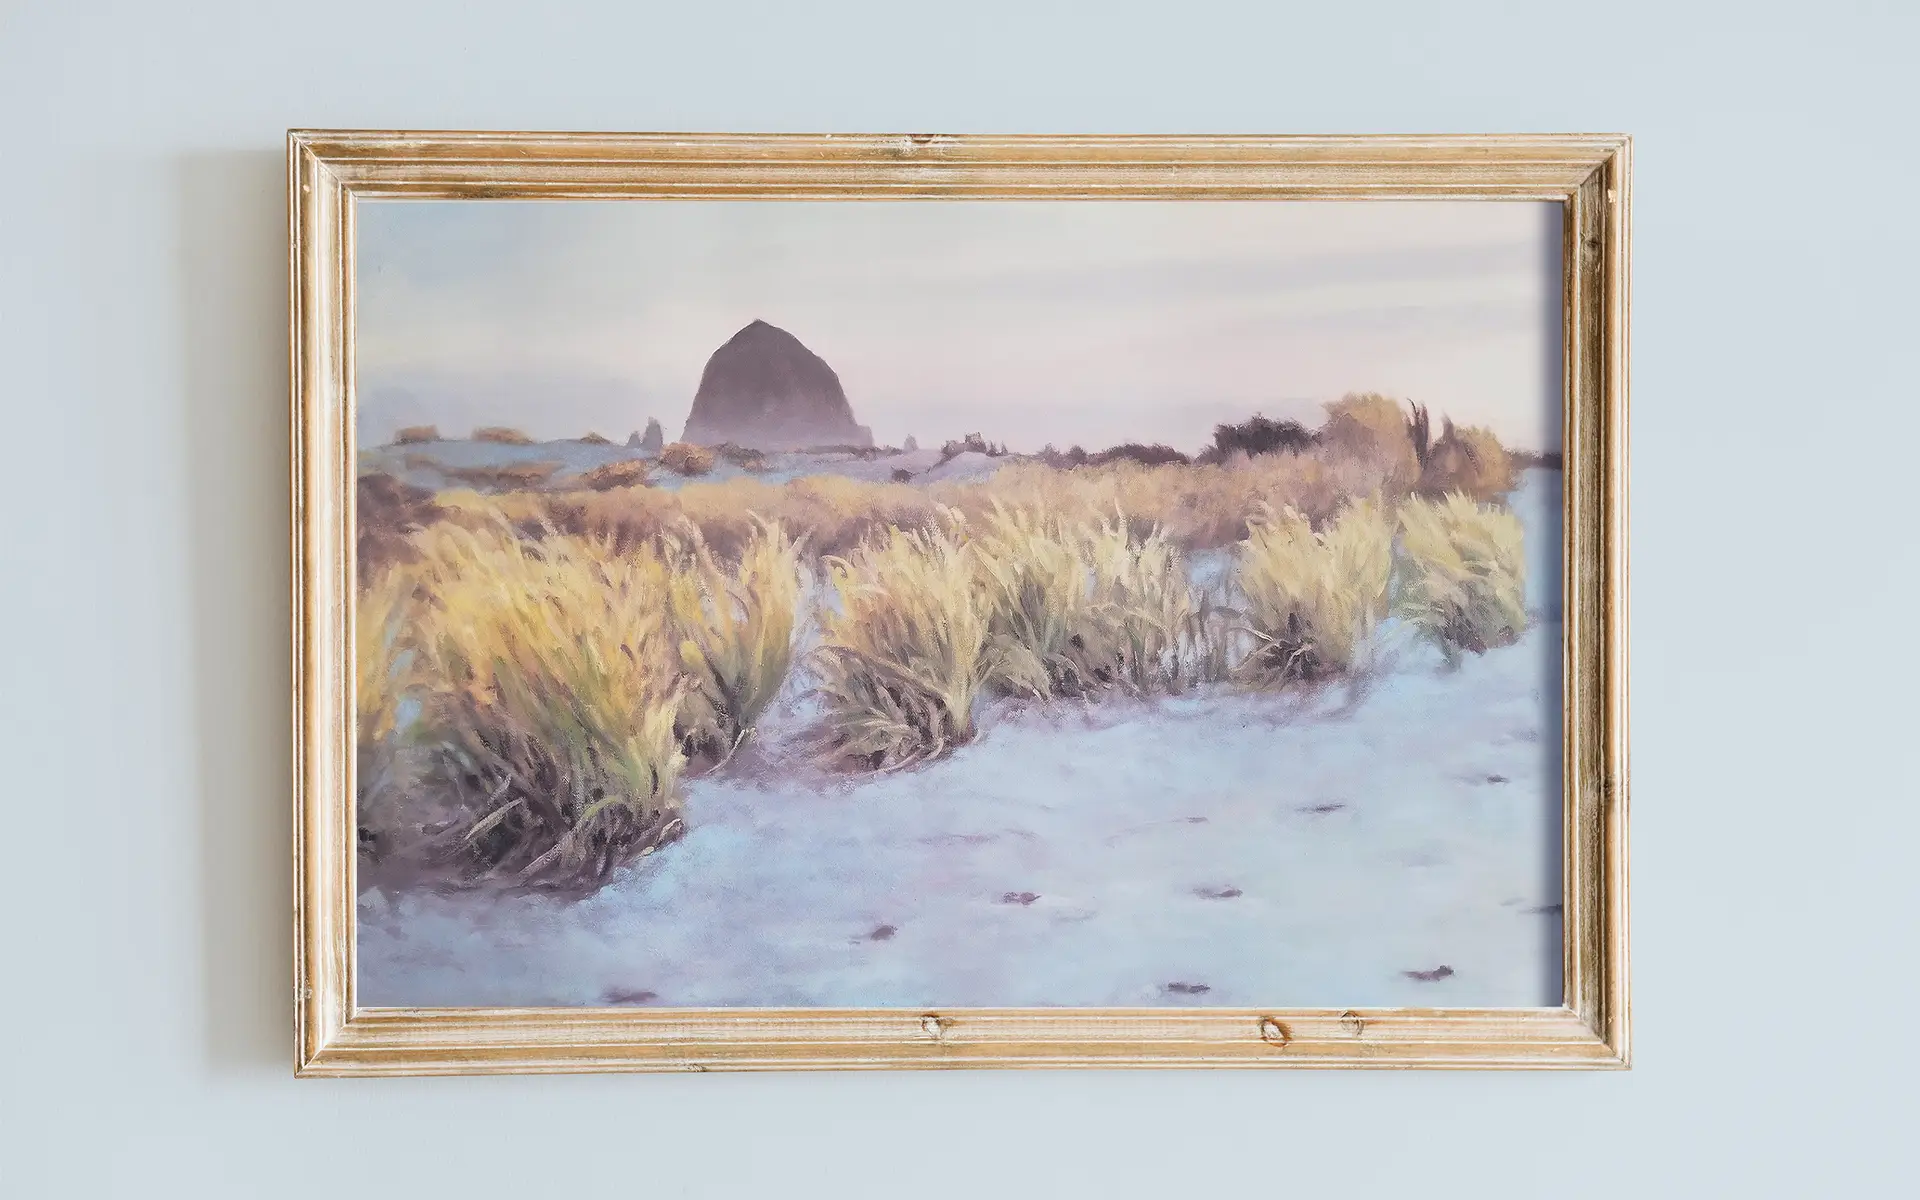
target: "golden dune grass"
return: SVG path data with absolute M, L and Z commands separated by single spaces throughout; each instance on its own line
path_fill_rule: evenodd
M 504 493 L 488 502 L 464 504 L 488 519 L 495 511 L 528 533 L 550 528 L 635 546 L 691 521 L 718 553 L 735 554 L 744 545 L 757 520 L 770 520 L 806 534 L 814 555 L 845 555 L 885 528 L 932 530 L 942 509 L 952 508 L 970 520 L 982 519 L 998 505 L 1096 521 L 1118 515 L 1140 533 L 1156 528 L 1187 551 L 1233 545 L 1246 537 L 1251 522 L 1265 510 L 1296 510 L 1318 526 L 1355 497 L 1376 495 L 1389 505 L 1416 491 L 1436 495 L 1459 489 L 1481 499 L 1493 499 L 1514 486 L 1514 460 L 1489 431 L 1452 425 L 1432 446 L 1416 450 L 1412 416 L 1389 397 L 1365 392 L 1332 402 L 1313 446 L 1252 457 L 1235 453 L 1223 462 L 1144 464 L 1124 458 L 1080 467 L 1051 466 L 1037 459 L 1006 459 L 989 480 L 941 482 L 925 487 L 820 474 L 780 485 L 757 478 L 697 479 L 676 491 L 639 489 L 622 471 L 591 475 L 576 486 L 533 495 L 545 477 L 519 480 L 493 473 L 470 482 Z M 662 467 L 688 477 L 705 475 L 733 450 L 673 443 L 662 450 Z
M 1525 631 L 1523 528 L 1518 517 L 1506 508 L 1477 503 L 1469 496 L 1456 492 L 1437 500 L 1414 497 L 1402 505 L 1399 516 L 1401 552 L 1394 612 L 1439 646 L 1449 661 L 1457 661 L 1463 651 L 1477 653 L 1514 642 Z
M 814 661 L 820 689 L 828 704 L 833 744 L 842 757 L 876 767 L 903 765 L 934 758 L 972 739 L 974 705 L 985 688 L 1046 699 L 1118 689 L 1138 694 L 1176 691 L 1228 674 L 1225 619 L 1211 600 L 1192 584 L 1184 554 L 1161 531 L 1136 532 L 1117 514 L 1104 520 L 1002 505 L 971 521 L 950 510 L 932 529 L 887 528 L 850 555 L 825 559 L 832 600 L 819 614 L 824 637 Z
M 526 538 L 499 520 L 475 526 L 446 520 L 412 536 L 410 561 L 379 575 L 358 600 L 356 648 L 362 780 L 376 780 L 399 758 L 410 765 L 411 816 L 384 807 L 363 813 L 363 826 L 378 846 L 405 844 L 444 859 L 449 841 L 461 872 L 568 885 L 589 881 L 678 834 L 678 781 L 691 765 L 720 762 L 743 742 L 790 672 L 805 585 L 798 541 L 775 523 L 760 523 L 737 559 L 716 557 L 691 527 L 635 548 L 556 532 Z M 419 701 L 419 716 L 402 730 L 397 716 L 403 694 Z M 452 833 L 422 840 L 423 812 Z
M 687 684 L 677 670 L 662 600 L 668 569 L 656 555 L 613 555 L 601 544 L 563 536 L 532 542 L 500 529 L 471 530 L 444 523 L 416 535 L 423 557 L 412 569 L 428 602 L 414 626 L 423 707 L 418 737 L 435 748 L 440 779 L 473 818 L 463 834 L 466 845 L 486 868 L 521 879 L 572 882 L 601 879 L 614 867 L 674 836 L 680 827 L 676 784 L 686 764 L 675 725 Z
M 814 656 L 819 689 L 829 708 L 833 748 L 840 757 L 877 768 L 901 766 L 933 758 L 973 739 L 973 707 L 987 676 L 988 603 L 981 585 L 973 550 L 954 529 L 890 530 L 847 557 L 830 556 L 825 564 L 834 602 L 820 611 L 823 639 Z
M 487 495 L 454 489 L 434 497 L 435 522 L 409 533 L 392 578 L 376 575 L 361 602 L 360 665 L 362 747 L 405 743 L 435 764 L 433 780 L 465 820 L 458 830 L 481 868 L 530 879 L 591 880 L 676 832 L 682 773 L 723 762 L 747 739 L 790 673 L 814 568 L 824 571 L 820 646 L 810 659 L 831 743 L 840 759 L 879 769 L 924 762 L 969 741 L 983 690 L 1041 698 L 1170 691 L 1228 678 L 1276 688 L 1360 670 L 1398 558 L 1394 610 L 1453 657 L 1513 640 L 1523 627 L 1518 519 L 1459 492 L 1436 502 L 1407 496 L 1447 478 L 1471 493 L 1511 486 L 1512 461 L 1485 430 L 1452 430 L 1432 447 L 1424 478 L 1400 407 L 1379 396 L 1353 396 L 1331 405 L 1319 442 L 1306 450 L 1199 464 L 1120 461 L 1068 470 L 1025 459 L 1006 463 L 990 480 L 917 487 L 820 474 L 777 485 L 756 477 L 692 481 L 675 490 L 638 486 Z M 1192 584 L 1189 554 L 1236 545 L 1230 598 Z M 412 728 L 395 731 L 397 697 L 409 688 L 424 707 Z
M 578 491 L 549 494 L 517 493 L 486 497 L 469 491 L 442 492 L 442 501 L 463 524 L 478 525 L 502 518 L 529 535 L 540 536 L 546 530 L 609 541 L 617 550 L 626 550 L 693 526 L 716 553 L 731 558 L 743 552 L 759 521 L 772 521 L 804 535 L 811 555 L 845 555 L 887 528 L 930 529 L 937 525 L 940 507 L 924 490 L 897 483 L 870 483 L 823 474 L 776 485 L 753 477 L 691 482 L 675 490 L 635 487 L 606 492 Z
M 939 526 L 942 511 L 952 509 L 972 524 L 987 519 L 996 508 L 1048 512 L 1064 519 L 1097 522 L 1118 516 L 1139 536 L 1155 529 L 1184 551 L 1229 546 L 1241 540 L 1263 507 L 1294 508 L 1316 521 L 1328 518 L 1354 495 L 1391 494 L 1397 465 L 1335 448 L 1317 447 L 1303 453 L 1234 458 L 1224 463 L 1143 465 L 1128 460 L 1069 470 L 1031 460 L 1009 461 L 988 481 L 939 483 L 925 488 L 899 482 L 868 482 L 825 473 L 780 484 L 753 477 L 692 481 L 675 490 L 622 486 L 605 491 L 508 492 L 486 498 L 464 490 L 442 493 L 438 501 L 468 525 L 488 524 L 499 516 L 533 536 L 549 528 L 567 534 L 606 539 L 622 549 L 637 546 L 691 523 L 717 553 L 736 556 L 760 519 L 806 534 L 811 554 L 845 556 L 890 528 L 929 531 Z
M 355 801 L 356 825 L 363 846 L 376 856 L 389 850 L 410 820 L 416 828 L 429 818 L 410 794 L 416 782 L 406 751 L 407 740 L 402 729 L 404 700 L 417 693 L 416 656 L 412 641 L 412 623 L 421 609 L 415 577 L 403 567 L 381 568 L 358 596 L 354 612 L 356 745 Z
M 1347 497 L 1383 490 L 1390 472 L 1366 456 L 1318 448 L 1301 453 L 1234 457 L 1221 464 L 1166 464 L 1147 466 L 1124 459 L 1099 466 L 1061 470 L 1031 460 L 1008 464 L 986 483 L 935 485 L 930 495 L 972 517 L 986 514 L 998 503 L 1010 508 L 1043 510 L 1065 517 L 1099 520 L 1117 514 L 1141 530 L 1156 528 L 1186 550 L 1229 546 L 1244 537 L 1250 521 L 1266 506 L 1294 508 L 1318 520 L 1332 514 Z
M 1133 693 L 1176 692 L 1218 675 L 1224 656 L 1209 599 L 1192 585 L 1186 557 L 1175 542 L 1157 527 L 1134 533 L 1126 521 L 1116 518 L 1079 528 L 1077 539 L 1084 549 L 1097 616 L 1097 644 L 1108 661 L 1115 681 Z
M 1248 630 L 1258 643 L 1241 665 L 1242 674 L 1251 680 L 1277 686 L 1296 680 L 1309 682 L 1348 672 L 1359 666 L 1372 631 L 1385 612 L 1392 559 L 1393 526 L 1377 500 L 1354 501 L 1317 531 L 1297 510 L 1265 511 L 1238 550 L 1236 582 L 1243 597 Z
M 407 656 L 404 634 L 413 608 L 415 585 L 412 577 L 402 570 L 384 570 L 360 592 L 354 609 L 356 730 L 362 743 L 379 743 L 391 738 L 395 732 L 398 706 L 407 685 L 403 669 Z
M 1083 529 L 1035 510 L 998 507 L 978 521 L 974 542 L 977 569 L 988 596 L 993 682 L 1000 690 L 1045 698 L 1084 695 L 1111 681 L 1112 657 L 1107 648 Z
M 689 751 L 718 761 L 727 758 L 750 736 L 757 721 L 778 693 L 790 669 L 805 583 L 798 542 L 774 521 L 758 524 L 736 563 L 722 563 L 695 530 L 665 541 L 662 554 L 668 569 L 665 597 L 681 669 L 691 682 L 678 718 L 682 745 Z

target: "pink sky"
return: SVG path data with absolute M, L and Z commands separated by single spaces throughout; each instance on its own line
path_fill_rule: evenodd
M 452 437 L 480 424 L 512 424 L 544 438 L 596 431 L 619 439 L 654 416 L 678 435 L 708 355 L 756 317 L 790 330 L 838 371 L 856 415 L 885 444 L 914 435 L 925 445 L 975 430 L 1018 450 L 1141 441 L 1198 449 L 1216 422 L 1259 413 L 1317 423 L 1320 403 L 1358 389 L 1411 398 L 1464 423 L 1491 425 L 1509 445 L 1559 447 L 1560 309 L 1558 205 L 1511 202 L 833 202 L 661 201 L 588 203 L 363 201 L 358 215 L 360 440 L 383 442 L 399 424 L 434 423 Z

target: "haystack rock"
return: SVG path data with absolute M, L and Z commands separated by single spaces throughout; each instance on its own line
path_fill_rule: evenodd
M 843 445 L 872 446 L 871 430 L 857 423 L 836 373 L 789 332 L 757 319 L 716 350 L 706 365 L 681 441 L 704 445 L 727 443 L 769 451 Z

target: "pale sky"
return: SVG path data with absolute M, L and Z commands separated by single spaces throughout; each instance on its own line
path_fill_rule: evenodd
M 649 201 L 608 202 L 361 201 L 357 219 L 360 442 L 385 442 L 399 425 L 433 423 L 451 437 L 485 424 L 511 424 L 543 439 L 597 432 L 619 440 L 657 416 L 670 441 L 680 434 L 707 357 L 756 317 L 789 330 L 837 371 L 856 417 L 885 445 L 913 435 L 925 446 L 975 431 L 1018 450 L 1141 441 L 1199 450 L 1216 423 L 1260 413 L 1318 424 L 1321 403 L 1354 390 L 1415 399 L 1461 423 L 1488 425 L 1513 447 L 1560 447 L 1560 206 L 1548 203 L 1475 201 L 1333 202 L 953 201 Z

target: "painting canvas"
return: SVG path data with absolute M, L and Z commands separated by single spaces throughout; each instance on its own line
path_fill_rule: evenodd
M 1562 996 L 1562 207 L 1528 201 L 369 200 L 354 218 L 357 1001 L 370 1006 L 951 1007 L 974 1006 L 1557 1006 Z

